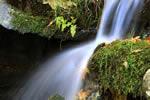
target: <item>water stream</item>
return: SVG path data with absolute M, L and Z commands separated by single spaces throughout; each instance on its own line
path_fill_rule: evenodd
M 138 8 L 140 8 L 143 3 L 144 0 L 105 0 L 105 5 L 99 30 L 97 34 L 96 39 L 89 42 L 70 49 L 57 55 L 53 58 L 49 60 L 44 64 L 40 66 L 40 67 L 30 78 L 19 92 L 14 99 L 15 100 L 48 100 L 48 98 L 52 95 L 57 93 L 65 97 L 65 100 L 74 100 L 74 98 L 76 94 L 79 90 L 81 85 L 81 77 L 84 71 L 88 64 L 88 62 L 94 51 L 96 47 L 100 44 L 104 42 L 111 42 L 117 39 L 122 39 L 128 28 L 134 15 Z
M 8 29 L 12 29 L 11 21 L 12 17 L 9 13 L 9 11 L 11 8 L 11 6 L 5 2 L 7 1 L 5 0 L 0 0 L 0 24 L 4 26 L 2 27 L 4 27 Z

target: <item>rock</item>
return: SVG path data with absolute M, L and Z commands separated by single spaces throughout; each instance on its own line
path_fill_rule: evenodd
M 150 95 L 150 69 L 148 69 L 143 78 L 143 88 L 144 92 L 149 99 Z
M 65 100 L 64 97 L 61 96 L 57 94 L 56 94 L 52 96 L 47 100 Z
M 72 5 L 76 6 L 76 4 L 74 2 L 65 0 L 55 1 L 57 0 L 43 0 L 43 4 L 49 4 L 50 5 L 52 9 L 56 9 L 57 7 L 58 6 L 65 9 L 69 9 L 67 8 L 74 6 Z
M 104 46 L 98 46 L 88 65 L 89 71 L 90 74 L 94 74 L 89 76 L 93 77 L 92 78 L 99 86 L 100 87 L 102 86 L 104 89 L 104 93 L 106 93 L 108 89 L 111 92 L 109 92 L 113 97 L 114 98 L 110 100 L 116 100 L 115 98 L 119 97 L 120 99 L 116 99 L 119 100 L 124 100 L 122 98 L 126 99 L 126 95 L 127 96 L 130 94 L 135 96 L 133 97 L 137 97 L 145 94 L 140 93 L 142 92 L 142 87 L 143 77 L 145 73 L 146 70 L 150 68 L 149 66 L 150 62 L 149 63 L 150 55 L 150 51 L 149 53 L 150 47 L 150 45 L 148 41 L 141 40 L 137 39 L 130 39 L 132 40 L 126 39 L 128 40 L 119 40 L 115 41 L 108 45 Z M 146 72 L 149 73 L 148 75 L 144 77 L 144 81 L 145 79 L 149 79 L 149 81 L 144 85 L 148 94 L 150 94 L 149 92 L 150 90 L 150 71 Z M 127 66 L 124 66 L 124 62 L 127 62 Z M 131 47 L 132 45 L 132 49 L 131 51 Z

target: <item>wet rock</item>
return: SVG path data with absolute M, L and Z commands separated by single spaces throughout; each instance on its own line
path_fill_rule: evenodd
M 143 90 L 147 97 L 150 98 L 150 69 L 148 69 L 143 78 Z
M 91 75 L 95 75 L 94 74 L 88 73 L 87 72 L 84 79 L 83 77 L 83 82 L 80 92 L 77 93 L 76 98 L 75 100 L 102 100 L 101 97 L 101 91 L 99 90 L 101 90 L 98 84 L 94 82 L 91 76 Z
M 142 84 L 144 84 L 144 86 L 147 92 L 148 93 L 150 89 L 150 71 L 146 73 L 148 74 L 144 77 L 144 80 L 149 80 L 146 82 L 142 83 L 143 81 L 143 77 L 145 73 L 146 70 L 149 69 L 149 57 L 150 59 L 149 52 L 150 48 L 149 47 L 149 42 L 147 41 L 137 39 L 133 39 L 129 40 L 119 40 L 115 41 L 110 44 L 103 47 L 99 45 L 95 52 L 90 61 L 88 66 L 90 74 L 94 74 L 90 77 L 92 77 L 93 81 L 97 82 L 98 85 L 99 83 L 99 87 L 101 86 L 104 88 L 103 91 L 107 96 L 104 97 L 108 97 L 113 96 L 109 99 L 104 99 L 107 100 L 126 100 L 128 95 L 131 94 L 135 96 L 133 97 L 143 96 L 142 91 Z M 123 62 L 127 62 L 127 66 L 123 64 L 125 63 Z M 132 46 L 132 52 L 131 49 L 131 44 Z
M 48 6 L 50 5 L 44 5 L 42 4 L 42 0 L 17 0 L 13 1 L 11 0 L 7 0 L 8 3 L 14 7 L 20 10 L 25 12 L 29 12 L 33 14 L 34 15 L 44 15 L 45 11 L 52 9 Z

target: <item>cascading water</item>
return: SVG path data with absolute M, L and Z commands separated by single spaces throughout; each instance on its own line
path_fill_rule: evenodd
M 51 60 L 41 66 L 34 74 L 26 84 L 19 92 L 17 96 L 13 99 L 16 100 L 46 100 L 52 95 L 57 93 L 65 97 L 65 100 L 74 100 L 75 94 L 79 91 L 81 83 L 81 76 L 88 63 L 89 60 L 94 51 L 97 46 L 98 45 L 103 42 L 109 42 L 113 41 L 117 39 L 121 39 L 124 34 L 125 34 L 136 11 L 143 3 L 143 0 L 105 0 L 105 6 L 100 26 L 96 39 L 90 42 L 76 47 L 61 53 L 61 54 L 55 57 Z M 111 25 L 109 24 L 112 23 Z
M 4 26 L 5 28 L 12 29 L 11 21 L 12 17 L 9 13 L 9 9 L 11 9 L 11 6 L 6 3 L 8 1 L 4 0 L 0 0 L 0 24 Z

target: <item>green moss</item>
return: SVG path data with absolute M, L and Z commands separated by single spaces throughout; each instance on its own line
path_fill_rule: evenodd
M 81 36 L 82 38 L 82 34 L 79 33 L 83 30 L 90 31 L 94 29 L 99 25 L 99 21 L 97 20 L 100 20 L 103 8 L 103 2 L 101 1 L 94 2 L 93 0 L 74 0 L 70 1 L 73 2 L 78 5 L 73 7 L 69 7 L 69 9 L 63 9 L 63 7 L 58 7 L 55 9 L 48 9 L 47 7 L 48 5 L 43 5 L 42 7 L 42 3 L 39 8 L 38 5 L 32 8 L 37 8 L 32 12 L 31 10 L 30 14 L 26 12 L 20 11 L 14 10 L 16 11 L 10 11 L 10 13 L 14 16 L 12 19 L 12 23 L 14 27 L 13 29 L 18 30 L 22 33 L 35 33 L 41 36 L 44 36 L 49 38 L 53 36 L 55 38 L 64 40 L 73 39 L 72 37 L 77 38 Z M 68 22 L 72 22 L 72 18 L 76 19 L 76 22 L 71 25 L 70 27 L 66 27 L 64 31 L 63 32 L 57 27 L 56 22 L 57 17 L 58 17 L 61 16 Z M 52 25 L 48 26 L 50 22 L 51 22 L 54 21 Z M 62 24 L 62 26 L 66 26 L 66 24 Z M 72 34 L 69 33 L 71 32 Z M 45 6 L 45 8 L 43 7 Z M 83 35 L 85 35 L 84 33 Z
M 91 73 L 93 73 L 95 77 L 93 77 L 95 81 L 104 87 L 105 89 L 112 88 L 121 92 L 126 95 L 130 93 L 136 96 L 136 95 L 140 95 L 142 91 L 142 82 L 144 74 L 149 67 L 150 69 L 150 46 L 147 42 L 140 40 L 136 41 L 138 42 L 133 42 L 128 40 L 124 41 L 119 40 L 112 43 L 112 44 L 105 47 L 98 47 L 94 55 L 89 64 L 89 68 Z M 126 65 L 123 64 L 126 62 Z
M 30 33 L 35 33 L 41 36 L 49 37 L 49 38 L 55 34 L 56 30 L 55 25 L 51 25 L 49 28 L 48 25 L 50 22 L 49 18 L 48 17 L 34 16 L 33 16 L 30 14 L 25 13 L 21 12 L 15 12 L 17 11 L 13 12 L 12 10 L 11 14 L 13 14 L 14 18 L 13 16 L 12 23 L 14 27 L 14 29 L 18 30 L 22 33 L 27 33 L 32 32 Z

